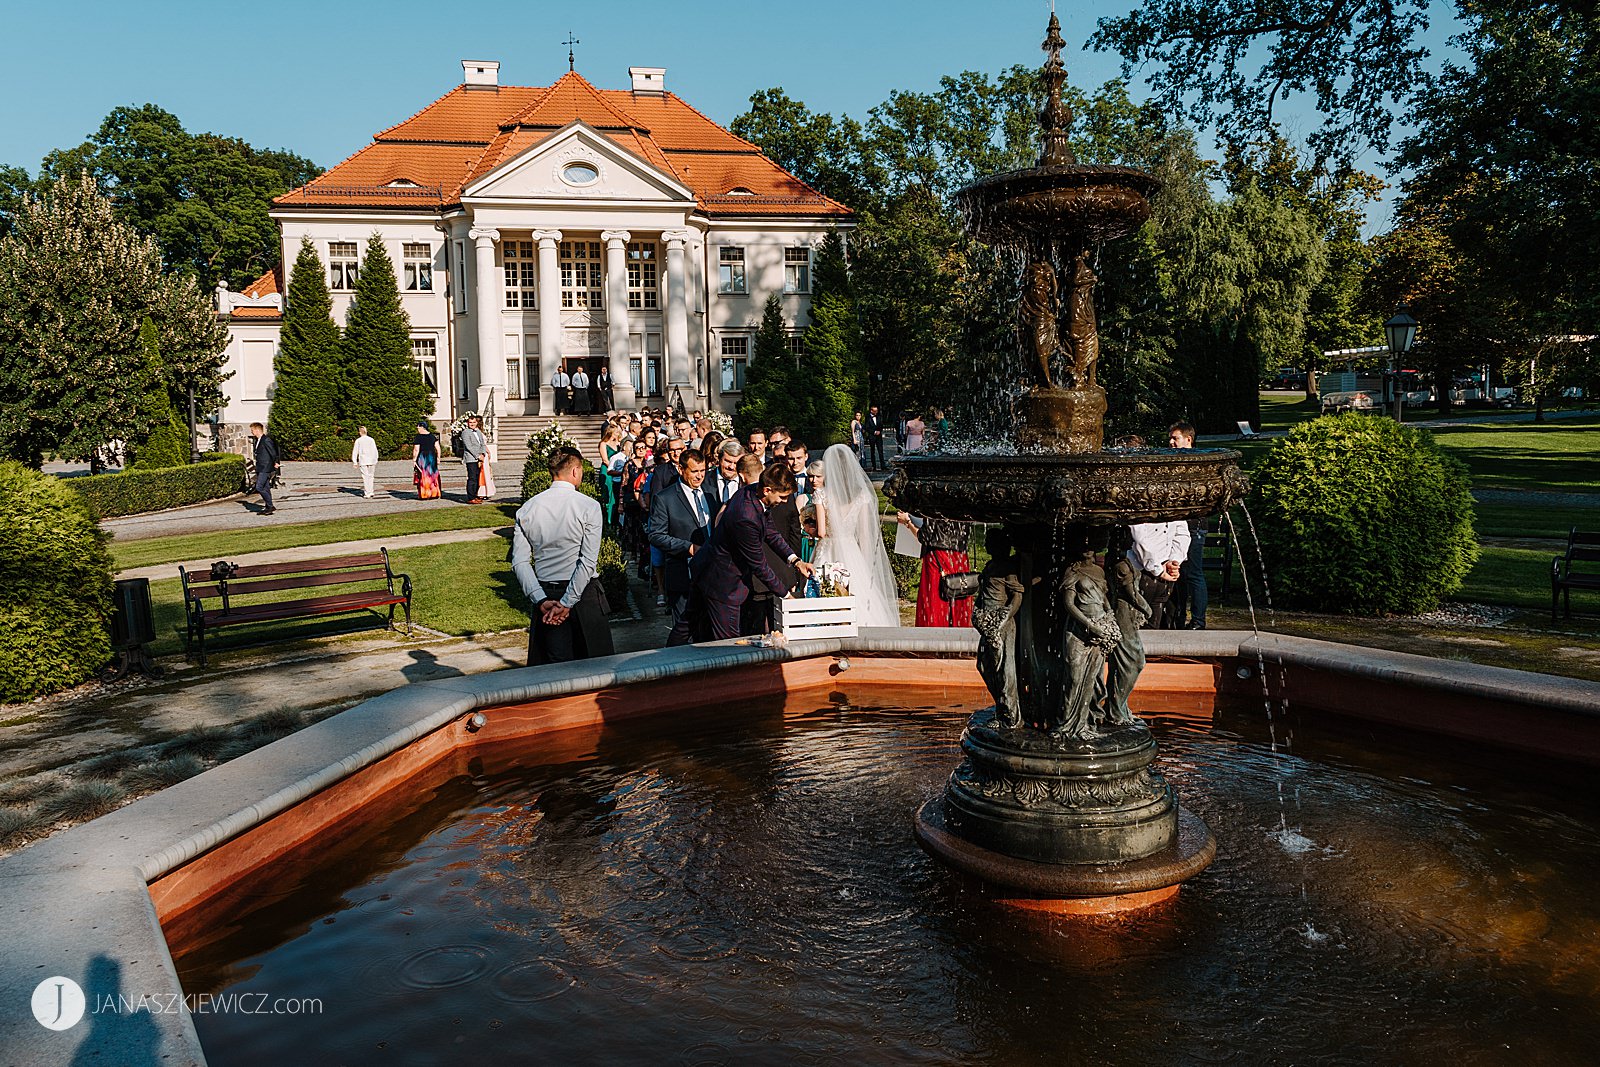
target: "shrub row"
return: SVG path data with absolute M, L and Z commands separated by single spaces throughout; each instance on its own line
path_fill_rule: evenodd
M 68 490 L 62 480 L 5 460 L 0 463 L 0 703 L 19 702 L 82 682 L 107 663 L 111 655 L 108 630 L 112 601 L 111 561 L 106 545 L 108 539 L 81 497 Z
M 240 492 L 244 486 L 244 457 L 231 453 L 209 453 L 197 464 L 146 470 L 141 469 L 62 480 L 63 484 L 78 493 L 100 518 L 107 518 L 163 510 L 207 501 Z
M 527 500 L 550 487 L 553 481 L 545 461 L 529 458 L 524 465 L 521 487 L 523 501 Z M 583 465 L 583 478 L 578 487 L 580 491 L 597 500 L 602 500 L 597 469 L 585 459 Z

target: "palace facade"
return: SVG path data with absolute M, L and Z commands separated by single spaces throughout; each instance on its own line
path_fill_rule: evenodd
M 830 230 L 850 226 L 850 210 L 815 191 L 667 90 L 663 68 L 630 67 L 630 89 L 602 91 L 573 71 L 546 88 L 499 85 L 497 62 L 463 61 L 463 83 L 305 186 L 277 198 L 271 213 L 281 230 L 282 264 L 240 293 L 218 288 L 218 310 L 230 324 L 224 423 L 235 426 L 268 419 L 284 294 L 302 238 L 311 240 L 325 265 L 337 320 L 343 323 L 366 240 L 380 234 L 395 265 L 417 366 L 436 398 L 434 419 L 445 422 L 471 409 L 504 417 L 553 412 L 550 380 L 557 369 L 610 367 L 618 407 L 681 402 L 687 408 L 733 409 L 767 297 L 778 293 L 796 345 L 808 309 L 814 251 Z

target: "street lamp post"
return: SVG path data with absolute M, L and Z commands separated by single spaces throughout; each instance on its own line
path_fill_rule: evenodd
M 1413 347 L 1418 327 L 1418 321 L 1411 315 L 1403 304 L 1397 310 L 1396 314 L 1384 324 L 1389 351 L 1393 357 L 1394 371 L 1392 382 L 1393 394 L 1393 417 L 1397 423 L 1402 421 L 1404 392 L 1402 388 L 1402 378 L 1403 358 Z

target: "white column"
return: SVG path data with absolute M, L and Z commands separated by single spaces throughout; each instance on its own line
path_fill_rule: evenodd
M 476 327 L 478 354 L 478 379 L 476 411 L 483 412 L 493 405 L 497 418 L 504 415 L 505 377 L 501 323 L 502 296 L 499 273 L 494 264 L 495 244 L 501 236 L 497 230 L 490 228 L 472 228 L 468 235 L 475 243 L 476 286 L 473 312 L 476 317 Z M 497 442 L 491 442 L 490 459 L 496 458 Z
M 666 278 L 667 286 L 665 314 L 665 378 L 669 398 L 672 385 L 690 385 L 690 365 L 687 296 L 687 283 L 685 265 L 685 244 L 693 236 L 689 230 L 670 230 L 661 234 L 666 246 Z
M 535 230 L 530 237 L 538 243 L 538 292 L 539 352 L 538 385 L 541 414 L 554 413 L 554 396 L 549 381 L 560 361 L 563 341 L 563 329 L 561 315 L 558 246 L 563 234 L 558 230 Z
M 615 402 L 619 409 L 632 409 L 635 400 L 631 386 L 629 341 L 628 284 L 626 269 L 626 245 L 632 236 L 627 230 L 607 230 L 600 235 L 606 243 L 606 310 L 608 329 L 608 358 Z

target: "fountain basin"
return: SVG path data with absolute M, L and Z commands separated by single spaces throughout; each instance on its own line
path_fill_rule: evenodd
M 685 701 L 720 704 L 735 715 L 759 694 L 811 688 L 821 693 L 877 682 L 919 685 L 933 700 L 955 688 L 977 694 L 971 632 L 899 629 L 865 632 L 858 640 L 808 643 L 785 651 L 716 646 L 676 649 L 401 687 L 170 789 L 0 860 L 0 904 L 13 919 L 7 952 L 0 959 L 0 995 L 22 1004 L 44 975 L 68 975 L 98 991 L 163 998 L 174 1010 L 107 1017 L 62 1033 L 45 1030 L 25 1012 L 0 1015 L 0 1061 L 67 1062 L 76 1055 L 131 1065 L 205 1062 L 167 944 L 191 936 L 206 908 L 226 922 L 240 901 L 271 888 L 261 872 L 286 853 L 321 847 L 358 822 L 412 810 L 426 801 L 424 772 L 456 760 L 464 773 L 498 741 L 563 737 L 571 729 L 653 716 L 671 722 Z M 1141 678 L 1140 707 L 1169 715 L 1186 710 L 1207 725 L 1218 694 L 1260 701 L 1264 688 L 1310 715 L 1334 714 L 1363 722 L 1372 741 L 1429 735 L 1472 742 L 1496 765 L 1514 754 L 1531 754 L 1557 770 L 1600 767 L 1600 684 L 1302 639 L 1223 632 L 1152 632 L 1147 641 L 1153 663 Z M 1055 933 L 1052 943 L 1087 953 L 1142 954 L 1091 932 L 1081 944 Z M 1441 873 L 1414 888 L 1431 912 L 1451 900 Z M 1165 926 L 1159 923 L 1113 937 L 1160 942 Z M 473 735 L 465 722 L 476 709 L 489 714 L 489 727 Z M 951 731 L 936 754 L 941 761 L 956 739 Z M 1285 1012 L 1274 1025 L 1292 1024 L 1296 1013 Z M 916 853 L 902 825 L 899 840 Z M 1364 850 L 1359 834 L 1346 847 Z M 1234 776 L 1220 765 L 1217 781 Z
M 990 244 L 1025 244 L 1069 236 L 1076 246 L 1085 247 L 1124 236 L 1140 227 L 1150 216 L 1148 198 L 1163 184 L 1152 175 L 1130 167 L 1068 163 L 1041 165 L 979 179 L 957 192 L 956 201 L 966 218 L 969 231 L 977 240 Z
M 1065 522 L 1105 525 L 1203 518 L 1221 511 L 1248 491 L 1248 479 L 1239 469 L 1240 453 L 1230 449 L 1143 449 L 1074 453 L 995 455 L 939 453 L 901 457 L 883 491 L 898 507 L 914 514 L 973 522 L 999 522 L 1029 526 Z

